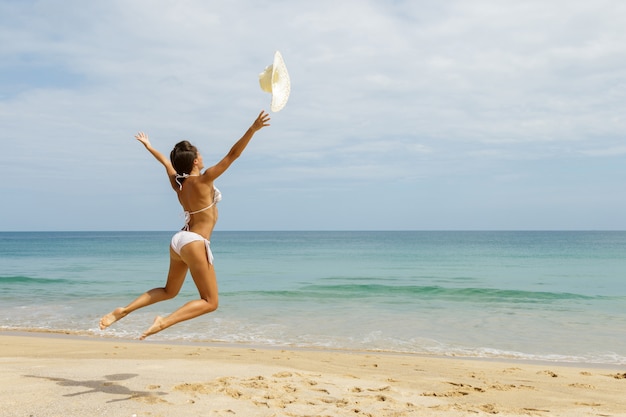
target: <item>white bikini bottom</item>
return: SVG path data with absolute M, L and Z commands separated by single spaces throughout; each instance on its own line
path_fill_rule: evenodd
M 199 241 L 204 241 L 206 248 L 208 261 L 212 265 L 214 260 L 213 255 L 210 248 L 210 241 L 206 239 L 202 236 L 194 232 L 186 231 L 182 230 L 184 231 L 180 231 L 173 236 L 171 242 L 171 246 L 175 253 L 180 254 L 182 248 L 186 245 L 192 242 Z

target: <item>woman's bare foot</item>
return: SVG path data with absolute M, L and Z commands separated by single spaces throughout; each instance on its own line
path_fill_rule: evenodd
M 126 315 L 123 308 L 120 307 L 105 315 L 100 319 L 99 326 L 101 330 L 104 330 L 115 322 L 122 318 Z
M 164 329 L 163 324 L 163 318 L 160 316 L 156 316 L 153 323 L 148 329 L 146 332 L 144 332 L 140 338 L 140 340 L 144 340 L 147 337 L 154 334 L 159 332 Z

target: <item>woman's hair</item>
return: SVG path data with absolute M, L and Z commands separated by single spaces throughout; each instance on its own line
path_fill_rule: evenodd
M 170 154 L 170 160 L 178 175 L 188 174 L 192 171 L 194 160 L 197 158 L 198 152 L 197 148 L 187 141 L 185 140 L 176 144 Z

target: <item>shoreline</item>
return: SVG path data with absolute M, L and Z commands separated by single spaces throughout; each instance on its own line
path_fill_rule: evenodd
M 49 333 L 0 331 L 0 360 L 3 370 L 0 380 L 0 388 L 5 394 L 0 410 L 2 416 L 77 416 L 81 415 L 164 416 L 172 415 L 199 416 L 346 416 L 373 417 L 497 415 L 502 416 L 626 416 L 626 372 L 623 366 L 584 366 L 579 364 L 531 363 L 515 360 L 427 356 L 395 353 L 276 348 L 140 341 Z
M 418 352 L 407 352 L 380 350 L 365 350 L 345 348 L 346 349 L 312 346 L 305 347 L 299 346 L 278 346 L 249 343 L 234 343 L 214 341 L 174 340 L 156 340 L 150 339 L 142 340 L 110 336 L 104 333 L 100 335 L 86 332 L 78 332 L 67 330 L 30 329 L 10 330 L 0 329 L 0 336 L 10 336 L 62 338 L 73 338 L 79 340 L 107 341 L 121 343 L 134 343 L 156 345 L 204 347 L 211 348 L 251 349 L 272 351 L 317 352 L 323 353 L 389 355 L 441 359 L 454 359 L 472 361 L 499 362 L 549 366 L 588 368 L 595 369 L 626 369 L 626 364 L 614 363 L 583 362 L 533 359 L 499 356 L 490 357 L 434 354 Z

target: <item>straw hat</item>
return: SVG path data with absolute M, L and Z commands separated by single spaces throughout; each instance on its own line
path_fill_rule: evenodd
M 274 56 L 273 65 L 267 66 L 263 72 L 259 74 L 259 82 L 262 90 L 272 94 L 271 107 L 270 106 L 272 112 L 277 112 L 284 108 L 289 97 L 290 91 L 290 79 L 282 57 L 279 51 L 276 51 Z

